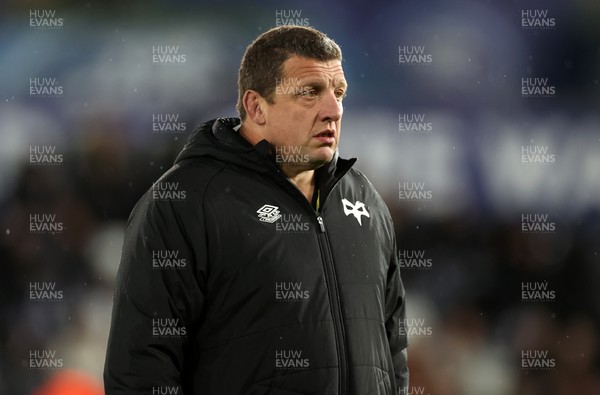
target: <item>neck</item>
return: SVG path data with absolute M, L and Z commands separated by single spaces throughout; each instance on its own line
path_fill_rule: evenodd
M 293 182 L 306 198 L 311 203 L 315 189 L 315 174 L 313 169 L 308 170 L 299 166 L 283 164 L 280 168 L 283 173 Z M 261 134 L 249 127 L 245 127 L 243 122 L 239 130 L 240 135 L 243 137 L 253 145 L 255 145 L 264 138 Z
M 291 180 L 302 193 L 306 198 L 310 202 L 312 202 L 313 196 L 315 189 L 315 170 L 292 171 L 289 166 L 282 166 L 281 169 L 284 174 Z
M 260 141 L 263 139 L 261 135 L 251 128 L 246 127 L 243 121 L 238 130 L 238 131 L 240 135 L 253 145 L 255 145 Z

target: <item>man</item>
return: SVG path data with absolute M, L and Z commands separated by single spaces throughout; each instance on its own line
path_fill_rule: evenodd
M 287 26 L 272 29 L 259 36 L 246 50 L 239 73 L 238 119 L 219 119 L 208 122 L 195 131 L 169 171 L 159 179 L 134 208 L 126 232 L 105 367 L 106 394 L 329 394 L 396 394 L 407 391 L 406 336 L 400 327 L 405 321 L 405 300 L 397 259 L 393 222 L 383 201 L 366 178 L 352 167 L 355 161 L 338 158 L 337 151 L 341 127 L 342 103 L 347 87 L 341 63 L 341 49 L 320 31 L 307 27 Z

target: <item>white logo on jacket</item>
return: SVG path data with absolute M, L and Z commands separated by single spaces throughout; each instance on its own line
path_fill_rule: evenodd
M 273 223 L 278 220 L 281 216 L 279 209 L 279 207 L 271 205 L 265 204 L 261 208 L 257 210 L 259 220 L 263 222 Z
M 359 201 L 354 204 L 344 198 L 342 198 L 343 207 L 345 215 L 347 216 L 351 214 L 356 218 L 360 226 L 362 226 L 362 216 L 366 216 L 366 217 L 370 218 L 370 214 L 366 209 L 365 204 Z

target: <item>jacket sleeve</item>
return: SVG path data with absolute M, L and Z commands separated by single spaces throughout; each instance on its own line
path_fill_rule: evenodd
M 128 221 L 115 291 L 111 325 L 104 370 L 105 395 L 125 394 L 184 393 L 185 385 L 182 379 L 186 366 L 188 337 L 192 328 L 198 324 L 204 300 L 203 283 L 205 252 L 204 221 L 188 201 L 156 200 L 151 189 L 137 204 Z
M 397 257 L 395 238 L 394 239 L 394 247 L 391 254 L 388 272 L 388 280 L 386 292 L 386 331 L 393 361 L 397 394 L 408 394 L 409 374 L 407 360 L 407 349 L 406 314 L 405 292 L 400 274 L 400 269 Z

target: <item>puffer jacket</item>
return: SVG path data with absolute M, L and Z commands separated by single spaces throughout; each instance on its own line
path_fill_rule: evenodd
M 285 395 L 303 394 L 326 395 L 405 394 L 409 379 L 406 358 L 405 302 L 396 251 L 394 228 L 388 209 L 369 181 L 352 166 L 356 160 L 335 159 L 317 170 L 320 207 L 316 211 L 291 181 L 279 170 L 265 140 L 253 146 L 234 130 L 239 118 L 211 120 L 194 132 L 173 165 L 137 203 L 128 221 L 117 282 L 104 376 L 106 394 Z

